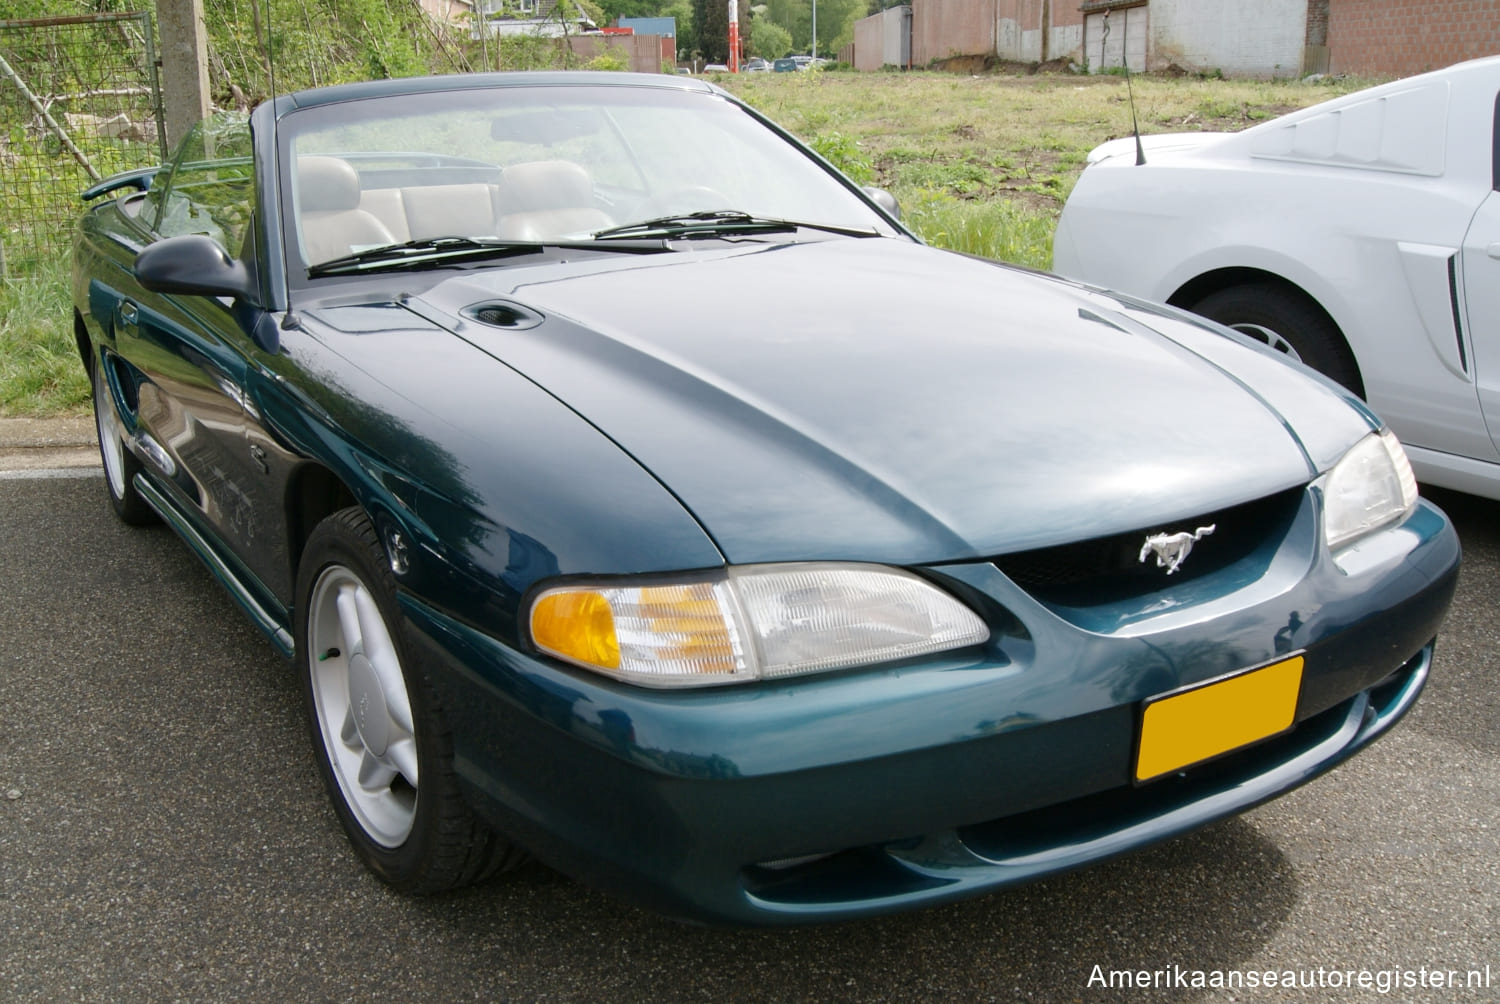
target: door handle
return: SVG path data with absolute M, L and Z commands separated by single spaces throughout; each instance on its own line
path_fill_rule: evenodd
M 127 300 L 121 302 L 118 309 L 118 315 L 122 324 L 133 327 L 138 323 L 138 309 L 136 305 Z
M 1487 246 L 1486 253 L 1492 259 L 1500 260 L 1500 243 L 1493 243 Z

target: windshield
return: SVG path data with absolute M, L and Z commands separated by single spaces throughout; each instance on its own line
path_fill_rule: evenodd
M 786 227 L 745 228 L 744 216 L 807 223 L 809 237 L 849 231 L 895 235 L 899 232 L 825 169 L 729 100 L 714 95 L 643 86 L 535 86 L 490 87 L 369 98 L 297 111 L 281 122 L 285 176 L 290 178 L 288 252 L 292 260 L 313 266 L 392 245 L 459 237 L 483 241 L 580 242 L 636 224 L 719 209 L 736 214 L 722 232 L 739 236 L 786 232 Z M 712 229 L 699 225 L 691 233 L 701 236 Z

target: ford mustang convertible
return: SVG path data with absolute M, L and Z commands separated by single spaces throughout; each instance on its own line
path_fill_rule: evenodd
M 1237 333 L 1172 309 L 925 246 L 904 228 L 889 194 L 861 189 L 758 114 L 708 83 L 666 75 L 504 74 L 373 82 L 282 95 L 245 117 L 207 120 L 183 139 L 171 164 L 98 183 L 77 235 L 73 289 L 78 346 L 91 378 L 109 501 L 126 523 L 167 522 L 297 669 L 317 764 L 352 848 L 385 881 L 412 894 L 456 888 L 533 858 L 672 916 L 722 924 L 777 925 L 849 918 L 953 900 L 1112 857 L 1257 805 L 1329 770 L 1391 728 L 1418 700 L 1457 577 L 1460 547 L 1446 516 L 1420 497 L 1402 446 L 1360 399 Z

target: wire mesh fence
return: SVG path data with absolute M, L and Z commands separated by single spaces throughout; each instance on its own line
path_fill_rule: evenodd
M 141 12 L 22 20 L 0 20 L 0 275 L 25 275 L 66 253 L 81 206 L 78 194 L 93 182 L 121 170 L 154 165 L 165 159 L 160 95 L 150 13 Z

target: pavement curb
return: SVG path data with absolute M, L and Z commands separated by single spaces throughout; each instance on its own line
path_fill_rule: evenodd
M 98 466 L 100 462 L 94 422 L 90 415 L 58 418 L 0 418 L 0 470 L 36 470 Z

